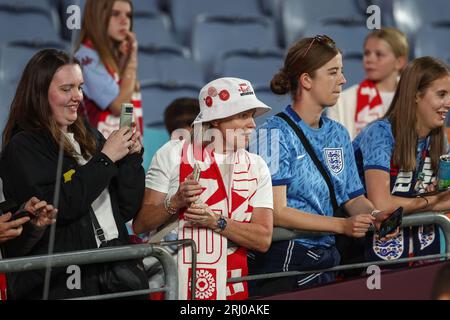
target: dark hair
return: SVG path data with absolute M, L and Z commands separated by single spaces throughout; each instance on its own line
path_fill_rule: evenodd
M 5 148 L 15 134 L 21 131 L 45 131 L 50 133 L 56 143 L 59 144 L 61 131 L 52 115 L 52 111 L 48 99 L 48 93 L 51 82 L 55 74 L 62 66 L 74 64 L 80 66 L 79 61 L 62 51 L 54 49 L 44 49 L 35 54 L 29 61 L 24 70 L 13 98 L 8 119 L 3 134 L 3 148 Z M 74 133 L 75 140 L 80 144 L 82 155 L 85 157 L 94 153 L 96 149 L 95 141 L 91 133 L 87 130 L 81 117 L 78 117 L 74 123 L 69 126 L 68 130 Z M 64 138 L 64 150 L 70 156 L 75 157 L 75 152 L 70 142 Z
M 300 75 L 307 73 L 314 78 L 316 70 L 320 68 L 340 53 L 333 40 L 327 36 L 323 35 L 309 38 L 305 38 L 297 41 L 290 47 L 284 62 L 284 66 L 280 69 L 278 73 L 274 75 L 270 84 L 272 92 L 279 95 L 290 93 L 294 102 L 299 86 L 299 79 Z
M 165 109 L 164 114 L 164 119 L 165 127 L 170 135 L 174 130 L 190 126 L 200 111 L 199 102 L 197 99 L 189 98 L 179 98 L 171 102 L 169 106 Z
M 422 57 L 414 60 L 409 64 L 403 72 L 395 93 L 393 100 L 384 118 L 388 119 L 392 126 L 393 135 L 395 140 L 395 144 L 393 156 L 393 161 L 396 166 L 401 169 L 407 171 L 415 170 L 416 164 L 417 133 L 414 129 L 417 121 L 417 113 L 416 94 L 424 94 L 427 89 L 431 86 L 432 82 L 446 76 L 450 76 L 450 68 L 443 62 L 438 59 L 431 57 Z M 440 154 L 441 155 L 445 153 L 445 126 L 431 130 L 430 153 L 431 163 L 433 171 L 437 173 Z

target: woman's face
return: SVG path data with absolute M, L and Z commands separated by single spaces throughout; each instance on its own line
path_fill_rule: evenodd
M 49 87 L 48 94 L 48 99 L 53 117 L 62 131 L 67 132 L 67 127 L 74 123 L 77 119 L 77 110 L 83 98 L 82 88 L 83 80 L 82 72 L 80 66 L 77 64 L 71 64 L 60 67 L 54 75 Z
M 450 76 L 446 76 L 432 82 L 430 86 L 421 94 L 417 94 L 416 98 L 417 108 L 417 117 L 418 129 L 432 130 L 439 127 L 442 127 L 445 123 L 446 114 L 450 108 Z
M 226 150 L 235 150 L 245 148 L 247 147 L 249 142 L 250 136 L 254 130 L 256 126 L 254 119 L 255 109 L 245 111 L 230 117 L 223 119 L 219 120 L 215 123 L 213 123 L 213 127 L 214 127 L 220 131 Z
M 315 77 L 311 81 L 311 94 L 318 104 L 322 106 L 331 106 L 335 105 L 342 91 L 342 86 L 347 82 L 343 74 L 342 54 L 338 54 L 327 63 L 315 71 Z
M 367 79 L 376 82 L 382 81 L 394 75 L 397 76 L 406 63 L 406 59 L 402 58 L 397 58 L 389 44 L 385 40 L 372 37 L 367 39 L 364 48 L 363 64 L 366 74 Z
M 129 3 L 124 1 L 115 1 L 113 5 L 111 19 L 110 17 L 108 28 L 108 36 L 113 40 L 118 42 L 122 42 L 126 39 L 131 27 L 131 15 L 132 17 L 131 7 Z

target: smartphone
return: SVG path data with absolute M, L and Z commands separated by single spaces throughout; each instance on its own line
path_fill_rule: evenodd
M 36 216 L 30 212 L 26 210 L 23 209 L 16 211 L 12 216 L 10 220 L 10 221 L 20 219 L 20 218 L 28 216 L 31 219 L 35 218 Z
M 383 238 L 387 235 L 393 232 L 399 227 L 400 227 L 402 223 L 403 211 L 403 207 L 399 207 L 384 221 L 382 223 L 378 232 L 379 238 Z
M 17 212 L 15 211 L 19 210 L 19 205 L 13 200 L 12 200 L 8 199 L 10 200 L 6 200 L 0 203 L 0 214 L 4 214 L 10 212 Z
M 5 201 L 0 203 L 0 214 L 4 214 L 10 212 L 14 212 L 11 217 L 10 221 L 18 219 L 23 217 L 28 216 L 31 218 L 35 218 L 35 215 L 30 212 L 25 210 L 22 207 L 21 209 L 14 200 L 7 200 Z
M 120 128 L 122 128 L 126 126 L 130 128 L 130 130 L 131 130 L 133 118 L 133 111 L 134 107 L 133 104 L 129 103 L 124 103 L 121 105 L 120 124 Z

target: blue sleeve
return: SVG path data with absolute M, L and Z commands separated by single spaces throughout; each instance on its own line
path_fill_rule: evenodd
M 97 104 L 101 109 L 106 110 L 119 94 L 119 87 L 115 80 L 108 72 L 105 67 L 94 54 L 84 51 L 77 53 L 77 58 L 81 61 L 84 80 L 83 91 L 86 96 Z
M 360 142 L 360 146 L 363 162 L 363 170 L 376 169 L 390 172 L 390 166 L 394 143 L 393 137 L 390 126 L 384 123 L 380 122 L 372 125 L 364 132 Z
M 344 153 L 346 169 L 345 171 L 346 177 L 346 182 L 345 187 L 346 185 L 345 193 L 348 198 L 345 202 L 352 199 L 365 194 L 365 191 L 360 179 L 355 159 L 354 150 L 348 132 L 345 130 L 343 133 L 346 138 L 344 141 Z
M 272 180 L 272 186 L 289 185 L 293 178 L 292 176 L 289 146 L 286 140 L 286 135 L 280 128 L 272 127 L 263 127 L 258 130 L 258 140 L 257 152 L 264 160 L 267 164 L 269 168 Z

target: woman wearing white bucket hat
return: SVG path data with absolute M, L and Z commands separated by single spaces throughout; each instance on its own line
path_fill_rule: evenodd
M 272 219 L 273 200 L 269 169 L 262 158 L 245 150 L 250 135 L 255 129 L 254 117 L 270 110 L 268 106 L 258 100 L 249 81 L 236 78 L 221 78 L 211 82 L 202 88 L 199 95 L 200 112 L 194 122 L 194 131 L 191 137 L 187 132 L 182 140 L 172 140 L 156 152 L 147 174 L 145 196 L 141 210 L 133 225 L 136 233 L 154 230 L 169 221 L 178 219 L 178 239 L 194 239 L 197 245 L 197 266 L 196 299 L 212 300 L 217 299 L 243 299 L 247 297 L 247 282 L 226 284 L 226 278 L 245 276 L 247 272 L 247 248 L 264 253 L 270 246 L 273 226 Z M 190 298 L 189 285 L 191 266 L 191 250 L 188 246 L 178 250 L 179 288 L 179 299 Z M 233 242 L 237 247 L 227 249 L 227 239 Z M 198 175 L 196 168 L 200 169 Z

